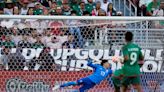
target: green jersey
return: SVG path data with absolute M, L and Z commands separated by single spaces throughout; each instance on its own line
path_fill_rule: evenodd
M 147 9 L 149 12 L 153 11 L 159 8 L 160 4 L 160 2 L 155 3 L 153 2 L 152 2 L 148 4 Z
M 119 76 L 123 75 L 122 69 L 117 69 L 119 70 L 115 70 L 113 74 L 113 77 L 121 77 Z
M 94 8 L 95 8 L 95 4 L 94 3 L 92 4 L 88 3 L 88 5 L 87 3 L 85 7 L 87 11 L 91 13 Z
M 72 9 L 72 10 L 76 11 L 77 15 L 80 16 L 81 15 L 80 12 L 80 6 L 77 4 L 70 4 L 70 5 Z
M 119 70 L 115 70 L 112 77 L 111 78 L 113 82 L 115 89 L 116 89 L 120 88 L 121 84 L 121 75 L 123 75 L 122 69 L 117 69 Z
M 128 58 L 129 59 L 124 61 L 124 66 L 122 67 L 124 75 L 125 76 L 138 76 L 140 73 L 140 67 L 138 63 L 138 62 L 142 57 L 142 55 L 141 48 L 137 45 L 130 42 L 131 43 L 127 43 L 122 49 L 124 58 L 125 56 L 128 57 Z

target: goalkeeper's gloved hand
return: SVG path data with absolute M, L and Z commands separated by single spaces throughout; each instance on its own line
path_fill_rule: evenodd
M 87 60 L 89 65 L 90 64 L 92 63 L 92 59 L 88 58 Z

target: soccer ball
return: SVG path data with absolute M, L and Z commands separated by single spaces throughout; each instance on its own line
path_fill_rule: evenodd
M 124 62 L 124 58 L 120 56 L 113 56 L 112 59 L 112 61 L 116 63 L 117 62 L 123 63 Z

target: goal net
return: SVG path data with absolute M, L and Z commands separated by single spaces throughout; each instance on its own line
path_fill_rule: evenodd
M 56 85 L 62 84 L 69 81 L 75 81 L 92 73 L 92 70 L 89 66 L 88 68 L 86 59 L 89 58 L 96 60 L 103 59 L 107 59 L 112 66 L 112 70 L 120 68 L 120 63 L 115 63 L 111 61 L 112 56 L 117 55 L 121 56 L 121 47 L 125 44 L 124 37 L 125 32 L 129 31 L 133 32 L 134 36 L 134 43 L 135 43 L 142 47 L 142 51 L 145 58 L 143 67 L 141 69 L 141 82 L 144 92 L 164 92 L 164 73 L 163 66 L 164 54 L 163 50 L 164 46 L 164 17 L 97 17 L 83 17 L 73 16 L 69 17 L 65 16 L 20 16 L 11 16 L 1 15 L 0 18 L 0 92 L 52 92 L 52 87 Z M 110 77 L 105 80 L 95 87 L 89 90 L 89 92 L 114 92 L 113 84 Z M 78 90 L 78 85 L 73 87 L 68 87 L 55 92 L 73 92 Z

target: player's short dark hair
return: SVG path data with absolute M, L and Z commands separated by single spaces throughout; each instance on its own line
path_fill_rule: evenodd
M 133 40 L 133 33 L 128 31 L 128 32 L 125 33 L 125 40 L 130 42 L 131 41 Z
M 101 60 L 101 65 L 103 66 L 105 62 L 106 64 L 108 62 L 108 60 Z

